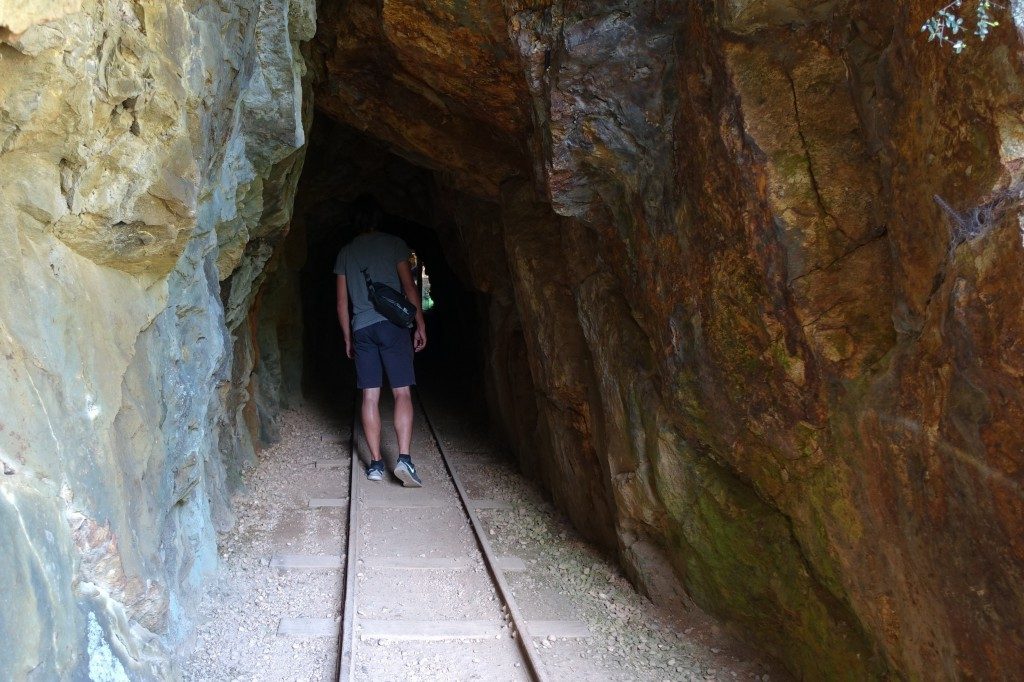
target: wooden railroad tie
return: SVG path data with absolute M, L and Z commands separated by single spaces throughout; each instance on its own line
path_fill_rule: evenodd
M 365 566 L 370 569 L 429 570 L 461 570 L 477 568 L 483 568 L 484 564 L 472 557 L 392 557 L 368 558 L 364 560 Z M 523 571 L 527 569 L 525 562 L 518 557 L 497 557 L 497 568 L 504 571 Z
M 309 509 L 324 508 L 348 508 L 348 497 L 343 497 L 341 498 L 314 498 L 309 500 L 308 505 Z
M 342 569 L 342 557 L 337 555 L 290 555 L 274 555 L 271 559 L 270 564 L 270 568 L 287 569 L 335 570 Z
M 380 639 L 398 641 L 435 641 L 469 639 L 496 639 L 508 634 L 507 625 L 501 621 L 481 620 L 453 621 L 387 620 L 372 620 L 360 619 L 357 626 L 358 635 L 363 639 Z M 340 633 L 339 621 L 327 618 L 281 618 L 276 635 L 284 637 L 337 637 Z M 593 635 L 587 625 L 580 621 L 528 621 L 526 625 L 531 638 L 585 638 Z

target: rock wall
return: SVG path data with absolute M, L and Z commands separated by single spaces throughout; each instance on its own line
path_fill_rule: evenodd
M 1024 666 L 1022 455 L 1024 276 L 1018 206 L 991 223 L 950 220 L 932 198 L 939 194 L 967 216 L 1022 180 L 1021 11 L 1015 4 L 989 40 L 958 57 L 922 42 L 917 28 L 936 8 L 924 0 L 594 0 L 352 0 L 325 4 L 310 58 L 319 109 L 339 124 L 325 129 L 325 149 L 354 160 L 314 182 L 322 193 L 373 190 L 395 205 L 428 206 L 453 263 L 486 299 L 487 395 L 525 470 L 535 475 L 584 534 L 617 554 L 630 576 L 655 599 L 710 609 L 806 678 L 1009 679 Z M 314 35 L 313 0 L 59 0 L 19 3 L 0 0 L 0 231 L 0 388 L 0 571 L 20 587 L 0 602 L 0 675 L 16 679 L 173 677 L 167 654 L 183 639 L 201 580 L 216 564 L 215 530 L 233 522 L 227 495 L 262 440 L 274 439 L 278 406 L 298 398 L 296 277 L 302 241 L 281 247 L 291 219 L 311 111 L 300 44 Z
M 8 585 L 0 606 L 0 679 L 173 679 L 168 655 L 189 631 L 188 617 L 204 577 L 217 567 L 216 530 L 230 525 L 229 482 L 254 452 L 254 439 L 272 436 L 272 410 L 259 413 L 260 394 L 275 393 L 273 367 L 258 368 L 259 353 L 275 344 L 254 303 L 271 250 L 287 227 L 304 141 L 304 61 L 297 49 L 315 32 L 313 0 L 203 1 L 68 0 L 60 2 L 0 2 L 0 206 L 0 395 L 0 570 Z
M 1021 523 L 1022 409 L 1022 236 L 1015 212 L 979 230 L 956 228 L 932 198 L 939 194 L 960 210 L 983 204 L 1021 180 L 1021 29 L 1008 13 L 997 33 L 959 57 L 924 43 L 917 29 L 936 8 L 923 0 L 650 2 L 628 0 L 480 2 L 386 0 L 348 3 L 327 10 L 316 42 L 318 107 L 436 174 L 439 230 L 468 281 L 488 296 L 488 396 L 525 469 L 535 474 L 584 533 L 618 553 L 629 573 L 655 598 L 708 608 L 773 652 L 803 678 L 1005 679 L 1024 666 Z

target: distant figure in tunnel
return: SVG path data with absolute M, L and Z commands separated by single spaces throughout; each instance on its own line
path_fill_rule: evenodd
M 362 392 L 361 420 L 372 460 L 367 469 L 367 478 L 372 481 L 382 481 L 386 467 L 380 452 L 381 424 L 379 402 L 383 376 L 385 371 L 394 396 L 394 423 L 399 449 L 399 459 L 394 472 L 406 487 L 418 487 L 422 484 L 410 457 L 413 423 L 411 387 L 416 384 L 412 356 L 426 346 L 427 338 L 419 292 L 414 282 L 409 258 L 411 251 L 404 241 L 398 237 L 378 231 L 383 212 L 372 198 L 363 196 L 354 203 L 354 224 L 359 235 L 339 252 L 334 270 L 337 277 L 337 312 L 343 333 L 347 357 L 355 361 L 357 386 Z M 400 291 L 417 307 L 415 332 L 392 323 L 376 310 L 370 299 L 363 274 L 364 269 L 373 281 L 384 283 Z M 353 315 L 349 318 L 349 301 Z

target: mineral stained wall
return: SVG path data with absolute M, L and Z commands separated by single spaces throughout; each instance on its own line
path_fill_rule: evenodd
M 250 313 L 272 251 L 287 224 L 305 137 L 304 61 L 298 49 L 316 30 L 313 0 L 210 1 L 84 0 L 0 2 L 0 423 L 0 572 L 6 584 L 0 606 L 0 679 L 174 679 L 169 653 L 182 640 L 202 579 L 217 566 L 216 530 L 232 523 L 227 494 L 240 465 L 254 455 L 254 439 L 272 435 L 278 380 L 263 381 L 256 360 L 278 343 Z
M 996 221 L 951 220 L 934 201 L 936 194 L 967 216 L 1022 180 L 1021 14 L 1015 2 L 991 37 L 958 57 L 922 42 L 918 28 L 937 7 L 924 0 L 353 0 L 321 4 L 317 27 L 312 0 L 61 0 L 0 3 L 0 388 L 0 571 L 14 586 L 0 603 L 0 676 L 22 679 L 174 677 L 168 654 L 188 629 L 189 606 L 216 560 L 215 531 L 232 523 L 226 493 L 261 439 L 274 438 L 275 412 L 296 387 L 295 256 L 278 247 L 290 220 L 310 107 L 299 44 L 317 34 L 309 56 L 320 110 L 434 177 L 437 228 L 467 281 L 486 296 L 488 397 L 525 470 L 538 478 L 582 532 L 614 553 L 651 598 L 685 608 L 694 601 L 770 650 L 803 679 L 1010 679 L 1024 669 L 1023 502 L 1024 257 L 1017 205 Z
M 960 211 L 983 205 L 1022 179 L 1021 29 L 1015 5 L 989 40 L 958 56 L 923 41 L 918 27 L 940 4 L 921 0 L 533 1 L 353 0 L 324 8 L 315 44 L 318 107 L 437 175 L 440 229 L 468 281 L 487 295 L 489 399 L 521 459 L 584 533 L 618 553 L 634 580 L 656 599 L 703 606 L 755 639 L 805 679 L 1011 679 L 1024 668 L 1024 479 L 1024 344 L 1022 235 L 1015 211 L 982 226 L 951 221 L 932 197 L 939 195 Z

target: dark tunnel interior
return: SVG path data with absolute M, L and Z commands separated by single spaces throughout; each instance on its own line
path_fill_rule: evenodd
M 295 222 L 306 242 L 306 259 L 300 274 L 303 328 L 303 395 L 329 405 L 349 394 L 355 384 L 353 362 L 345 357 L 343 338 L 336 312 L 336 276 L 333 271 L 337 253 L 357 235 L 352 224 L 352 202 L 361 195 L 372 195 L 385 213 L 379 230 L 401 237 L 417 257 L 416 278 L 422 289 L 422 271 L 426 269 L 432 306 L 425 310 L 428 346 L 415 357 L 417 383 L 482 410 L 482 377 L 484 357 L 480 318 L 484 303 L 481 294 L 470 289 L 458 276 L 448 259 L 436 226 L 437 214 L 430 191 L 431 175 L 348 127 L 318 115 L 313 127 L 307 161 L 298 187 Z

